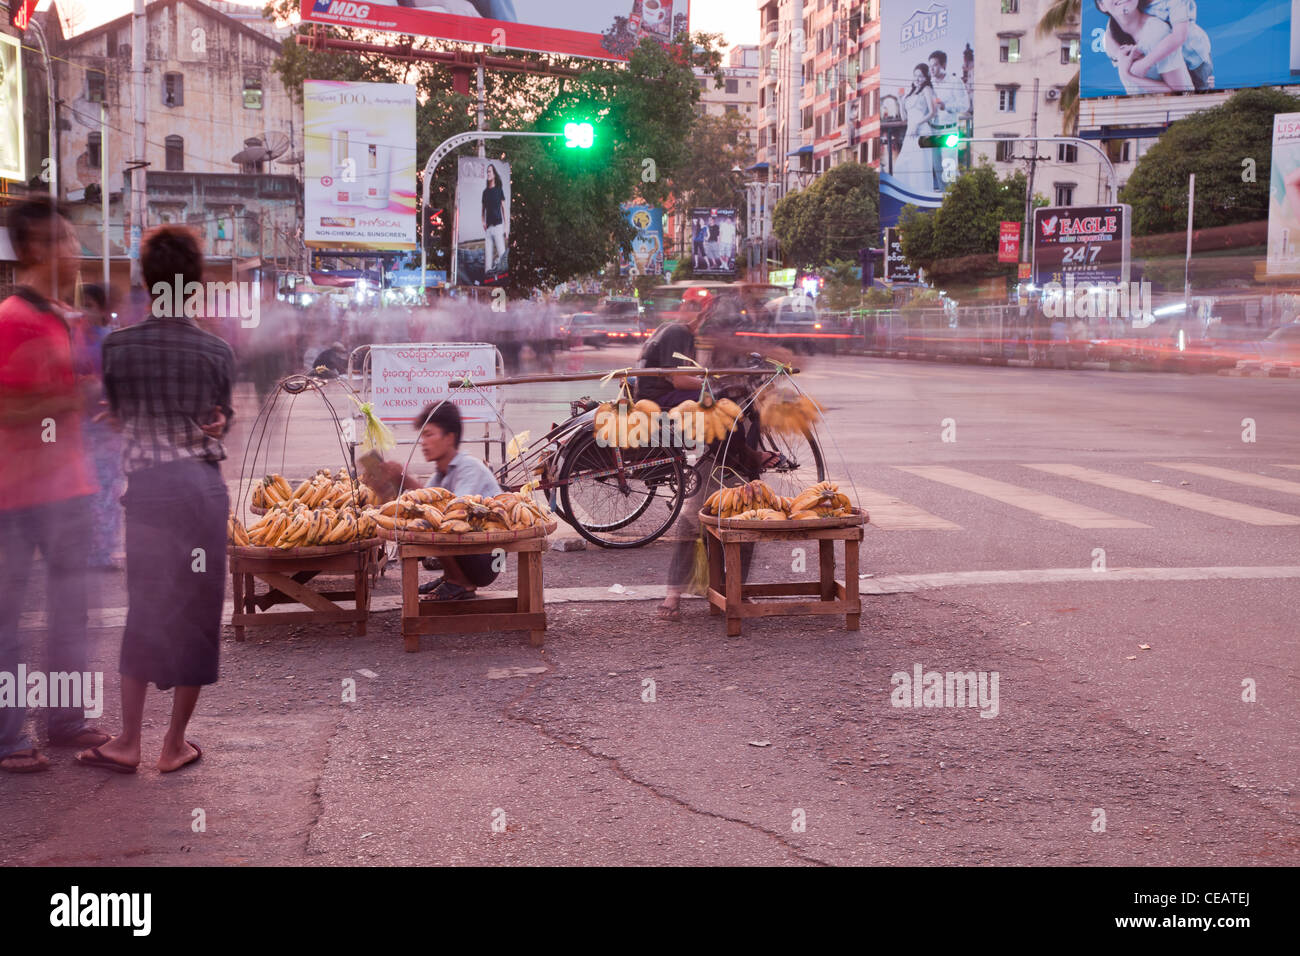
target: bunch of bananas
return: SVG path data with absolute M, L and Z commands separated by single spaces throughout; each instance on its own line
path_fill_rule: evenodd
M 823 517 L 838 517 L 848 515 L 852 509 L 850 499 L 838 490 L 838 486 L 825 480 L 806 489 L 793 499 L 790 511 L 790 518 L 795 519 L 808 516 Z
M 760 400 L 760 420 L 764 427 L 778 433 L 799 435 L 811 431 L 824 407 L 813 399 L 805 395 L 799 396 L 787 391 L 766 393 Z
M 247 531 L 238 517 L 237 518 L 232 511 L 228 518 L 228 539 L 230 543 L 239 546 L 248 546 L 250 542 L 249 536 Z
M 760 480 L 755 480 L 743 485 L 720 489 L 706 500 L 704 507 L 706 513 L 725 518 L 734 518 L 757 511 L 771 512 L 782 519 L 786 516 L 783 505 L 787 500 L 778 495 L 765 483 Z
M 621 398 L 615 403 L 603 403 L 597 408 L 594 420 L 594 434 L 600 445 L 631 448 L 649 445 L 661 410 L 657 404 L 645 398 L 633 403 L 628 398 Z
M 310 508 L 330 507 L 337 509 L 345 505 L 354 505 L 358 507 L 377 506 L 381 500 L 373 489 L 361 481 L 354 482 L 344 468 L 333 474 L 326 468 L 321 468 L 314 475 L 292 488 L 288 480 L 278 474 L 268 475 L 253 487 L 251 503 L 254 507 L 269 508 L 299 501 Z
M 504 492 L 492 497 L 475 495 L 455 496 L 444 488 L 426 488 L 406 492 L 394 501 L 367 512 L 380 527 L 393 531 L 415 531 L 451 534 L 485 531 L 516 531 L 551 521 L 549 509 L 535 502 L 530 494 L 519 492 Z
M 832 482 L 822 482 L 804 490 L 794 498 L 778 495 L 762 481 L 756 480 L 744 485 L 721 489 L 709 497 L 704 504 L 704 513 L 724 518 L 743 520 L 806 520 L 818 518 L 848 516 L 853 509 L 849 500 Z
M 311 508 L 302 500 L 270 507 L 262 517 L 245 530 L 232 515 L 230 528 L 232 544 L 285 549 L 344 543 L 373 537 L 376 529 L 375 521 L 366 514 L 349 505 L 337 510 L 331 507 Z
M 707 444 L 723 439 L 736 428 L 736 422 L 742 414 L 742 409 L 731 400 L 726 398 L 715 400 L 706 390 L 699 401 L 688 400 L 674 407 L 669 413 L 669 419 L 687 442 Z

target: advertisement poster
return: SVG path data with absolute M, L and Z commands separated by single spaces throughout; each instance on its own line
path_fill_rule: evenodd
M 465 423 L 498 421 L 495 408 L 499 405 L 501 386 L 493 386 L 480 389 L 450 389 L 447 382 L 463 380 L 466 376 L 479 381 L 494 378 L 496 371 L 496 348 L 489 344 L 457 344 L 452 345 L 432 344 L 374 345 L 370 352 L 373 406 L 377 417 L 401 434 L 411 434 L 410 421 L 432 402 L 440 401 L 451 395 Z
M 734 273 L 737 241 L 736 212 L 735 208 L 695 208 L 690 211 L 690 224 L 692 248 L 692 268 L 695 275 L 728 275 Z
M 302 0 L 302 20 L 486 45 L 499 51 L 509 49 L 580 56 L 611 60 L 625 60 L 642 40 L 648 38 L 664 43 L 688 29 L 689 0 L 587 0 L 557 4 L 554 0 Z
M 880 177 L 880 220 L 882 227 L 895 226 L 904 205 L 933 208 L 940 206 L 944 189 L 968 158 L 967 151 L 921 147 L 919 138 L 951 131 L 971 134 L 975 76 L 974 27 L 975 0 L 899 0 L 883 8 L 880 45 L 880 107 L 882 138 L 885 144 Z
M 458 163 L 455 240 L 456 284 L 477 286 L 501 284 L 508 275 L 511 187 L 509 162 L 461 156 Z
M 638 232 L 633 239 L 630 257 L 620 256 L 619 275 L 660 275 L 664 272 L 663 225 L 663 212 L 661 208 L 638 204 L 624 204 L 623 209 L 628 221 Z
M 1295 83 L 1300 69 L 1300 0 L 1147 0 L 1141 3 L 1130 0 L 1086 0 L 1082 6 L 1081 72 L 1080 91 L 1082 97 L 1114 96 L 1243 88 Z
M 1271 275 L 1289 275 L 1300 274 L 1300 254 L 1297 250 L 1300 245 L 1300 113 L 1277 114 L 1274 119 L 1268 228 L 1267 273 Z
M 0 178 L 21 181 L 27 180 L 24 147 L 24 131 L 23 82 L 21 68 L 21 47 L 19 39 L 5 35 L 0 35 Z
M 304 82 L 305 168 L 305 242 L 308 247 L 344 251 L 395 251 L 416 249 L 415 136 L 416 87 L 410 85 L 308 80 Z
M 1040 287 L 1053 283 L 1064 283 L 1069 279 L 1075 283 L 1125 285 L 1129 282 L 1131 206 L 1124 204 L 1109 206 L 1040 207 L 1033 210 L 1033 239 L 1032 250 L 1033 282 Z

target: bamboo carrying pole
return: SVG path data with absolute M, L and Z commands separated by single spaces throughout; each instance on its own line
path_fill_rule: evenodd
M 536 383 L 554 383 L 599 380 L 609 377 L 627 377 L 638 376 L 661 377 L 671 375 L 698 374 L 713 377 L 728 375 L 769 376 L 778 371 L 773 367 L 761 368 L 707 369 L 687 366 L 665 368 L 643 368 L 629 369 L 619 372 L 603 372 L 543 374 L 477 381 L 449 381 L 449 388 L 463 388 Z M 798 374 L 799 370 L 791 367 L 789 374 Z

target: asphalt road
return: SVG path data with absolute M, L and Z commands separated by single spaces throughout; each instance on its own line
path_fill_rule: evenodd
M 854 358 L 803 360 L 802 386 L 828 406 L 823 435 L 830 474 L 873 515 L 862 549 L 863 629 L 848 633 L 832 619 L 761 620 L 732 640 L 695 600 L 679 626 L 652 623 L 671 545 L 547 554 L 546 587 L 556 595 L 545 649 L 530 649 L 511 633 L 424 640 L 420 655 L 402 654 L 395 610 L 377 610 L 367 639 L 310 627 L 268 629 L 224 650 L 222 682 L 205 692 L 193 730 L 207 752 L 202 764 L 173 777 L 107 778 L 59 759 L 52 774 L 0 780 L 0 810 L 12 826 L 0 863 L 902 863 L 1295 864 L 1300 861 L 1297 598 L 1300 582 L 1300 381 L 972 367 Z M 893 707 L 893 674 L 921 670 L 999 675 L 997 715 L 985 720 L 978 708 Z M 251 473 L 338 465 L 323 414 L 303 397 Z M 505 411 L 512 428 L 537 435 L 593 384 L 512 390 Z M 100 576 L 95 652 L 113 687 L 121 577 Z M 630 349 L 563 354 L 560 369 L 632 365 Z M 789 579 L 789 549 L 759 550 L 755 580 Z M 156 742 L 166 721 L 162 700 L 150 700 L 147 730 Z M 252 416 L 245 401 L 232 447 L 238 461 Z M 340 680 L 358 681 L 357 703 L 340 703 Z M 28 625 L 39 629 L 42 595 L 32 592 Z M 393 575 L 382 579 L 376 605 L 394 600 Z M 208 830 L 193 832 L 194 809 L 205 808 Z

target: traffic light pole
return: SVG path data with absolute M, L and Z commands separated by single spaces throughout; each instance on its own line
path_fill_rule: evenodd
M 1043 142 L 1063 143 L 1083 146 L 1095 152 L 1102 161 L 1107 172 L 1109 198 L 1108 202 L 1113 203 L 1117 200 L 1117 178 L 1113 164 L 1107 155 L 1091 141 L 1077 137 L 1046 137 L 1030 136 L 1028 137 L 962 137 L 959 145 L 970 143 L 1003 143 L 1024 141 L 1036 143 Z
M 534 137 L 563 138 L 566 134 L 562 132 L 486 131 L 472 131 L 454 135 L 446 139 L 434 150 L 426 164 L 423 172 L 422 203 L 419 220 L 419 240 L 421 252 L 421 289 L 425 289 L 427 282 L 427 256 L 424 222 L 429 208 L 432 180 L 438 166 L 445 157 L 460 146 L 473 142 L 506 137 Z

